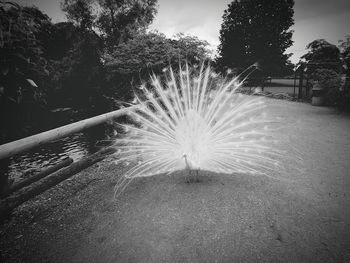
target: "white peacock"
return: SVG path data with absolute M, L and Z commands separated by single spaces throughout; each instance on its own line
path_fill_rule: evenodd
M 116 193 L 121 193 L 133 178 L 150 176 L 160 174 L 170 174 L 177 171 L 186 169 L 190 171 L 190 177 L 198 174 L 199 170 L 231 174 L 235 173 L 262 174 L 267 175 L 278 167 L 281 154 L 274 146 L 276 142 L 271 132 L 272 119 L 264 112 L 265 106 L 264 99 L 260 97 L 243 95 L 237 92 L 243 82 L 238 82 L 238 77 L 230 80 L 224 79 L 213 72 L 210 67 L 203 64 L 200 68 L 190 70 L 187 64 L 175 74 L 172 68 L 167 69 L 162 79 L 152 74 L 149 86 L 144 85 L 140 86 L 141 94 L 135 96 L 134 105 L 128 108 L 128 114 L 136 124 L 123 124 L 126 133 L 124 137 L 115 141 L 118 148 L 117 161 L 130 167 L 118 183 L 116 187 Z

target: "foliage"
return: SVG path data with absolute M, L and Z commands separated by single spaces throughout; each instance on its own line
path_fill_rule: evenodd
M 317 39 L 308 44 L 306 48 L 310 50 L 306 54 L 301 57 L 304 59 L 307 65 L 307 73 L 311 74 L 318 69 L 327 69 L 332 70 L 338 73 L 341 73 L 343 69 L 342 66 L 342 62 L 340 56 L 340 51 L 338 47 L 328 42 L 323 39 Z
M 40 12 L 39 10 L 33 7 L 22 7 L 13 3 L 1 3 L 0 7 L 1 17 L 0 29 L 1 41 L 0 45 L 1 65 L 1 71 L 16 71 L 28 77 L 34 77 L 36 82 L 47 74 L 46 68 L 46 62 L 43 56 L 42 57 L 43 49 L 40 39 L 37 37 L 44 33 L 41 30 L 44 25 L 51 23 L 49 17 Z
M 342 91 L 341 88 L 341 79 L 339 74 L 333 70 L 331 69 L 317 69 L 313 72 L 312 76 L 313 80 L 317 82 L 325 91 L 324 98 L 325 96 L 325 104 L 330 106 L 337 105 L 337 104 L 341 98 Z
M 106 69 L 108 73 L 108 77 L 113 84 L 117 86 L 121 79 L 122 86 L 114 87 L 117 92 L 118 97 L 122 97 L 131 91 L 127 86 L 131 86 L 127 82 L 135 84 L 139 84 L 142 79 L 146 79 L 151 72 L 158 74 L 166 67 L 170 65 L 177 67 L 180 61 L 187 60 L 189 64 L 197 65 L 208 57 L 207 42 L 200 40 L 196 37 L 179 34 L 173 39 L 168 39 L 164 35 L 157 32 L 149 32 L 135 35 L 133 38 L 125 42 L 121 43 L 113 53 L 106 54 L 104 58 Z
M 136 73 L 142 70 L 146 67 L 158 72 L 164 68 L 172 64 L 178 65 L 179 61 L 187 60 L 189 64 L 197 64 L 208 57 L 207 42 L 200 40 L 196 37 L 192 36 L 186 36 L 182 34 L 178 34 L 175 39 L 168 39 L 163 34 L 156 32 L 150 32 L 148 33 L 138 34 L 128 41 L 120 44 L 116 50 L 112 54 L 106 55 L 106 65 L 115 68 L 118 72 L 127 74 L 132 73 Z M 131 53 L 133 57 L 129 57 Z
M 341 40 L 339 41 L 340 45 L 339 46 L 341 53 L 342 58 L 344 63 L 345 63 L 346 67 L 346 71 L 348 76 L 350 76 L 350 35 L 347 35 L 345 38 L 345 40 Z
M 293 15 L 293 10 L 294 0 L 273 1 L 267 0 L 257 0 L 243 1 L 233 0 L 224 13 L 220 33 L 220 44 L 218 48 L 219 55 L 217 59 L 217 64 L 221 70 L 229 68 L 244 69 L 256 62 L 259 61 L 263 75 L 282 75 L 290 73 L 292 66 L 289 60 L 290 54 L 284 54 L 287 48 L 293 44 L 291 39 L 293 31 L 288 29 L 294 24 Z
M 62 5 L 63 10 L 67 13 L 68 19 L 74 21 L 84 28 L 95 28 L 103 37 L 105 41 L 106 47 L 109 51 L 113 51 L 116 46 L 121 42 L 125 41 L 131 37 L 134 33 L 145 29 L 146 26 L 150 24 L 153 19 L 156 12 L 156 6 L 157 0 L 141 0 L 137 1 L 119 0 L 90 0 L 86 1 L 82 0 L 65 0 Z
M 77 40 L 78 36 L 78 31 L 76 27 L 73 23 L 69 22 L 59 22 L 61 23 L 51 24 L 47 27 L 49 32 L 42 41 L 43 45 L 43 56 L 48 60 L 60 60 L 67 55 L 74 46 Z
M 94 24 L 94 19 L 95 21 L 96 17 L 93 13 L 92 2 L 92 0 L 65 0 L 62 4 L 62 9 L 67 15 L 68 20 L 73 21 L 81 28 L 85 30 L 90 29 L 92 29 Z
M 27 128 L 24 124 L 27 121 L 31 120 L 33 127 L 35 119 L 33 115 L 37 114 L 41 107 L 45 106 L 45 96 L 46 90 L 43 88 L 48 79 L 48 67 L 46 59 L 43 56 L 43 47 L 39 38 L 46 33 L 42 30 L 46 25 L 51 23 L 49 18 L 34 7 L 22 7 L 14 3 L 6 3 L 0 2 L 0 68 L 1 72 L 0 76 L 1 124 L 1 136 L 0 141 L 6 141 L 20 136 Z M 31 110 L 29 115 L 29 109 Z
M 134 74 L 147 67 L 160 70 L 170 62 L 170 52 L 171 45 L 165 35 L 156 33 L 150 33 L 146 34 L 139 34 L 126 42 L 119 44 L 118 48 L 112 53 L 105 55 L 105 65 L 110 69 L 121 74 Z
M 102 74 L 102 64 L 100 59 L 102 46 L 100 39 L 95 32 L 76 28 L 72 24 L 66 23 L 61 23 L 54 26 L 55 30 L 51 40 L 57 43 L 61 41 L 66 44 L 51 54 L 52 70 L 52 81 L 55 88 L 52 92 L 56 92 L 62 98 L 57 102 L 61 103 L 64 102 L 69 104 L 64 106 L 76 108 L 88 107 L 91 106 L 91 98 L 101 88 Z M 49 104 L 54 105 L 57 100 L 57 96 L 52 95 L 53 100 Z
M 172 64 L 178 64 L 179 59 L 182 61 L 186 60 L 190 65 L 198 65 L 204 60 L 209 58 L 209 52 L 208 48 L 209 44 L 207 41 L 198 39 L 199 38 L 195 36 L 185 35 L 182 33 L 178 33 L 180 34 L 176 34 L 174 39 L 170 40 L 171 45 L 172 59 Z
M 350 112 L 350 85 L 349 81 L 350 73 L 350 35 L 347 35 L 344 40 L 339 41 L 340 43 L 339 47 L 341 51 L 342 60 L 346 67 L 345 66 L 346 77 L 347 75 L 347 80 L 344 86 L 344 90 L 340 101 L 339 102 L 339 107 L 340 109 L 345 111 Z

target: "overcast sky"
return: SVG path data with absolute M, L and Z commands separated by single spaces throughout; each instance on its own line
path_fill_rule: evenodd
M 338 40 L 343 39 L 345 35 L 350 35 L 350 0 L 295 0 L 294 14 L 295 24 L 292 28 L 294 31 L 293 37 L 294 43 L 286 52 L 295 54 L 291 58 L 294 63 L 299 61 L 300 56 L 306 53 L 306 45 L 316 39 L 323 38 L 334 44 L 338 44 Z M 181 32 L 197 36 L 201 39 L 206 40 L 211 44 L 214 50 L 219 43 L 219 32 L 222 21 L 222 16 L 224 11 L 232 0 L 158 0 L 158 13 L 150 29 L 156 29 L 170 37 L 177 33 Z M 51 17 L 53 22 L 65 21 L 65 16 L 60 9 L 60 0 L 17 0 L 20 4 L 35 5 L 45 13 Z

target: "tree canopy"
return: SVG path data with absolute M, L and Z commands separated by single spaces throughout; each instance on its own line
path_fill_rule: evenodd
M 131 83 L 138 84 L 142 80 L 147 79 L 150 73 L 160 74 L 162 70 L 170 65 L 177 69 L 180 62 L 186 61 L 190 64 L 198 64 L 202 61 L 208 58 L 208 51 L 207 47 L 208 43 L 193 36 L 187 36 L 183 34 L 176 35 L 174 39 L 169 39 L 163 34 L 156 32 L 150 32 L 148 33 L 141 33 L 137 34 L 132 38 L 125 42 L 119 44 L 115 51 L 110 53 L 106 53 L 103 59 L 107 74 L 107 78 L 112 82 L 114 86 L 119 86 L 118 91 L 118 97 L 130 95 L 131 89 L 126 89 Z M 129 85 L 124 82 L 129 80 Z
M 198 64 L 203 60 L 208 59 L 208 42 L 201 40 L 194 36 L 187 36 L 183 34 L 176 35 L 174 39 L 169 39 L 163 34 L 156 32 L 150 32 L 148 33 L 138 34 L 128 41 L 121 43 L 115 51 L 106 55 L 105 58 L 105 63 L 107 67 L 112 67 L 120 73 L 124 73 L 126 74 L 139 72 L 144 69 L 147 68 L 157 72 L 170 65 L 174 65 L 177 67 L 180 61 L 186 61 L 190 64 Z
M 87 29 L 92 29 L 94 25 L 94 20 L 96 19 L 96 15 L 93 14 L 93 10 L 92 5 L 93 1 L 91 0 L 63 0 L 65 1 L 61 4 L 62 6 L 62 10 L 67 13 L 66 14 L 67 17 L 69 21 L 74 21 L 80 28 Z
M 224 12 L 220 33 L 220 44 L 218 48 L 218 54 L 217 63 L 220 69 L 230 68 L 243 69 L 258 61 L 264 74 L 267 75 L 277 75 L 286 74 L 292 67 L 289 58 L 292 54 L 285 54 L 286 49 L 292 45 L 293 41 L 291 40 L 293 31 L 289 28 L 294 24 L 293 13 L 294 0 L 283 0 L 279 1 L 261 0 L 233 0 Z
M 105 41 L 106 47 L 111 52 L 119 43 L 128 39 L 136 32 L 145 29 L 152 21 L 157 11 L 156 6 L 158 0 L 74 0 L 63 0 L 62 8 L 67 14 L 67 18 L 73 21 L 81 27 L 87 29 L 94 29 L 99 32 Z
M 344 40 L 340 40 L 339 42 L 340 44 L 339 46 L 341 53 L 342 58 L 346 66 L 346 72 L 349 77 L 350 75 L 350 35 L 346 35 Z
M 307 69 L 308 73 L 312 74 L 315 70 L 320 69 L 327 69 L 332 70 L 340 74 L 343 70 L 341 58 L 341 54 L 339 48 L 335 45 L 330 43 L 323 39 L 318 39 L 313 41 L 307 45 L 308 52 L 301 57 L 305 61 L 307 65 Z

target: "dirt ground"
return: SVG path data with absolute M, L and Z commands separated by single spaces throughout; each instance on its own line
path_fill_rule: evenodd
M 106 160 L 89 168 L 18 208 L 11 219 L 0 227 L 0 248 L 3 262 L 350 262 L 350 117 L 339 114 L 330 108 L 314 107 L 309 104 L 267 99 L 270 104 L 279 108 L 273 113 L 288 123 L 278 132 L 302 154 L 302 166 L 299 172 L 291 171 L 289 181 L 240 174 L 228 175 L 203 172 L 199 183 L 186 183 L 184 172 L 169 176 L 157 176 L 135 180 L 116 201 L 113 197 L 114 186 L 119 175 L 123 173 L 123 169 Z

